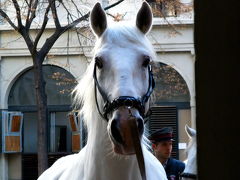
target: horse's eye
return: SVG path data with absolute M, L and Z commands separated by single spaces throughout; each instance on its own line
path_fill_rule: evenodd
M 98 68 L 101 69 L 103 66 L 102 58 L 100 57 L 95 57 L 95 63 Z
M 144 60 L 142 65 L 143 67 L 147 67 L 149 65 L 150 61 L 150 57 L 148 56 L 144 56 Z

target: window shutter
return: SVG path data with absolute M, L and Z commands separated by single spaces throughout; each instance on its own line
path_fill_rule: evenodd
M 21 122 L 22 116 L 20 115 L 13 115 L 11 118 L 10 128 L 10 132 L 19 132 L 21 127 Z
M 13 112 L 3 111 L 2 114 L 3 132 L 2 136 L 3 144 L 3 152 L 6 153 L 22 152 L 22 132 L 23 114 L 20 112 Z
M 73 132 L 78 131 L 79 131 L 78 118 L 76 114 L 69 114 L 69 120 L 71 129 Z
M 172 157 L 178 159 L 178 131 L 177 114 L 177 110 L 176 106 L 154 106 L 150 108 L 152 113 L 151 113 L 149 121 L 149 126 L 150 134 L 159 129 L 165 127 L 172 127 L 173 129 L 173 136 L 175 141 L 173 142 Z
M 80 148 L 80 133 L 76 133 L 72 134 L 72 152 L 79 152 Z
M 69 121 L 72 132 L 72 152 L 79 152 L 81 148 L 81 141 L 80 130 L 80 126 L 79 122 L 80 122 L 78 119 L 78 115 L 76 113 L 72 113 L 70 114 L 69 115 Z

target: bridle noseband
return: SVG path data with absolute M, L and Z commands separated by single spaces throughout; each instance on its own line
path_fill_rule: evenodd
M 180 180 L 182 180 L 182 178 L 196 179 L 197 179 L 197 175 L 196 174 L 188 173 L 183 173 L 178 176 L 180 176 Z
M 93 76 L 95 83 L 95 99 L 98 111 L 101 116 L 107 121 L 108 121 L 108 114 L 112 112 L 118 108 L 122 106 L 126 106 L 132 108 L 136 108 L 139 112 L 142 117 L 145 117 L 145 105 L 150 97 L 150 96 L 152 93 L 155 86 L 155 82 L 153 76 L 151 65 L 148 65 L 149 83 L 148 89 L 145 95 L 138 99 L 134 97 L 130 96 L 121 96 L 111 101 L 108 100 L 108 96 L 107 95 L 103 90 L 99 84 L 98 81 L 96 73 L 96 62 L 94 66 Z M 97 99 L 97 89 L 101 95 L 103 99 L 104 103 L 103 111 L 101 113 Z

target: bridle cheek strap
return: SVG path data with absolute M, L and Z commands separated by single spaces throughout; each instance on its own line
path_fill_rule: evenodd
M 118 108 L 122 106 L 126 106 L 131 108 L 135 108 L 138 110 L 142 117 L 145 117 L 145 105 L 149 99 L 152 93 L 155 86 L 155 82 L 153 76 L 152 70 L 150 65 L 148 65 L 149 82 L 148 89 L 145 95 L 139 99 L 129 96 L 121 96 L 115 99 L 110 102 L 107 95 L 103 90 L 99 84 L 97 79 L 96 70 L 96 63 L 94 66 L 93 78 L 95 83 L 95 99 L 97 108 L 100 115 L 107 121 L 108 121 L 108 114 L 112 112 Z M 103 112 L 100 111 L 99 105 L 97 99 L 97 90 L 98 90 L 102 97 L 104 101 L 104 105 Z

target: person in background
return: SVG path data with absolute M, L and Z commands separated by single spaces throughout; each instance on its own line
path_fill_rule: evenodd
M 171 158 L 172 148 L 172 142 L 174 141 L 173 136 L 173 131 L 171 127 L 165 127 L 163 128 L 158 130 L 149 136 L 149 140 L 152 142 L 152 146 L 154 154 L 159 161 L 160 161 L 164 168 L 166 172 L 168 180 L 178 180 L 179 178 L 179 174 L 180 174 L 184 171 L 185 167 L 185 164 L 177 159 Z

